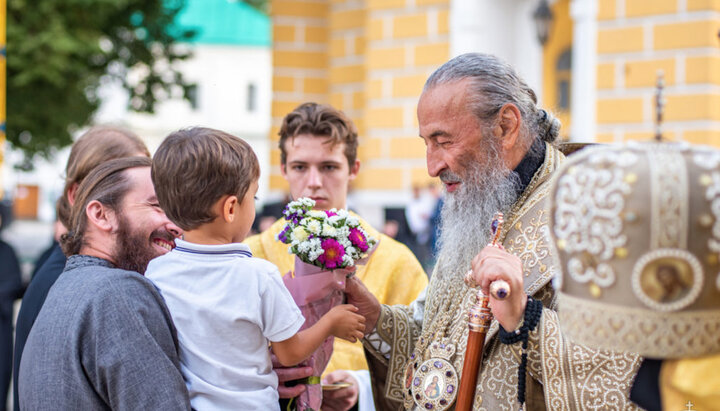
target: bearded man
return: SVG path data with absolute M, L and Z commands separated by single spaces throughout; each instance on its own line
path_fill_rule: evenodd
M 633 409 L 626 396 L 637 365 L 637 357 L 590 350 L 564 340 L 559 332 L 554 293 L 549 281 L 555 274 L 553 251 L 545 237 L 549 212 L 543 201 L 549 190 L 549 177 L 565 158 L 553 144 L 559 132 L 559 122 L 537 106 L 536 95 L 508 64 L 491 55 L 464 54 L 447 62 L 428 78 L 417 108 L 420 134 L 427 146 L 428 174 L 440 177 L 447 193 L 441 215 L 438 260 L 426 293 L 409 306 L 381 306 L 357 279 L 348 282 L 348 301 L 358 306 L 367 318 L 367 334 L 364 342 L 377 397 L 386 397 L 385 409 L 396 408 L 444 410 L 453 406 L 463 365 L 468 333 L 468 313 L 476 298 L 478 285 L 487 296 L 490 283 L 502 279 L 510 285 L 511 294 L 504 300 L 489 298 L 494 320 L 488 332 L 480 371 L 476 384 L 473 405 L 477 410 L 512 410 L 524 401 L 526 409 L 572 409 L 604 408 Z M 489 246 L 493 216 L 498 211 L 505 213 L 505 222 L 499 234 L 500 247 Z M 423 391 L 438 376 L 441 396 L 433 399 Z M 521 341 L 527 342 L 527 361 L 522 361 Z
M 30 333 L 21 359 L 18 384 L 21 409 L 34 410 L 76 409 L 81 410 L 114 409 L 190 409 L 188 393 L 181 374 L 177 350 L 178 342 L 170 314 L 161 296 L 151 282 L 142 276 L 150 259 L 168 252 L 182 231 L 169 221 L 159 206 L 150 175 L 151 160 L 146 157 L 128 157 L 109 161 L 96 167 L 79 185 L 70 217 L 70 230 L 61 240 L 63 250 L 69 257 L 63 272 L 50 291 Z

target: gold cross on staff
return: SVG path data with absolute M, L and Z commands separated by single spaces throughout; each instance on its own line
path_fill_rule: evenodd
M 665 99 L 663 95 L 664 83 L 664 73 L 662 70 L 658 70 L 657 74 L 656 93 L 655 103 L 656 107 L 656 122 L 655 139 L 659 142 L 663 140 L 662 133 L 662 122 L 665 103 Z
M 688 409 L 684 411 L 691 411 L 695 410 L 693 408 L 694 404 L 690 401 L 688 401 L 685 405 L 687 408 Z

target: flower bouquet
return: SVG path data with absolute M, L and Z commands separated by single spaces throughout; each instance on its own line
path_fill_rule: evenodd
M 344 297 L 345 279 L 354 274 L 356 264 L 363 264 L 370 255 L 366 255 L 377 243 L 360 225 L 358 218 L 351 215 L 345 210 L 334 209 L 325 211 L 312 210 L 316 202 L 308 198 L 301 198 L 288 204 L 283 212 L 287 224 L 277 236 L 277 240 L 290 245 L 288 252 L 295 255 L 295 270 L 284 275 L 283 280 L 306 320 L 301 329 L 309 328 L 334 306 L 341 303 Z M 322 391 L 320 383 L 320 377 L 330 359 L 334 338 L 331 336 L 325 340 L 320 348 L 314 352 L 312 356 L 302 364 L 313 368 L 313 377 L 309 378 L 307 390 L 297 398 L 297 409 L 302 411 L 307 410 L 319 410 L 322 402 Z

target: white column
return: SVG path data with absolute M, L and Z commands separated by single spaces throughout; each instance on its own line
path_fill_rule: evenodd
M 514 46 L 515 54 L 511 62 L 520 75 L 535 92 L 539 102 L 542 101 L 543 87 L 543 48 L 537 38 L 536 26 L 532 16 L 538 5 L 538 0 L 515 0 L 507 3 L 514 4 L 514 10 L 512 10 L 510 19 L 513 21 L 514 25 L 513 29 L 515 37 Z
M 594 142 L 596 137 L 596 103 L 597 93 L 596 78 L 597 56 L 597 0 L 572 0 L 570 14 L 573 21 L 572 75 L 571 111 L 572 119 L 570 134 L 571 140 L 577 142 Z
M 450 45 L 451 57 L 470 52 L 479 52 L 493 54 L 513 65 L 518 72 L 538 94 L 541 94 L 542 76 L 542 49 L 536 38 L 532 13 L 537 5 L 537 0 L 452 0 L 450 8 Z
M 450 51 L 451 57 L 470 52 L 489 52 L 485 47 L 483 39 L 488 37 L 488 29 L 483 23 L 485 23 L 483 9 L 487 10 L 487 0 L 452 0 L 450 6 Z

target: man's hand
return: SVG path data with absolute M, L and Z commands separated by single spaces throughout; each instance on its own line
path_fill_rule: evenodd
M 345 292 L 347 299 L 347 303 L 356 306 L 358 309 L 357 313 L 365 317 L 365 330 L 364 335 L 369 334 L 375 327 L 380 315 L 380 304 L 377 299 L 364 285 L 357 277 L 352 276 L 346 280 Z
M 501 246 L 494 246 L 488 245 L 472 260 L 472 280 L 480 286 L 484 294 L 490 296 L 490 307 L 494 316 L 507 332 L 516 329 L 524 315 L 525 307 L 527 303 L 527 297 L 524 291 L 522 262 L 519 258 L 509 253 Z M 489 292 L 490 284 L 497 280 L 505 280 L 510 286 L 510 296 L 503 300 L 495 299 Z
M 291 387 L 285 386 L 284 382 L 296 380 L 308 377 L 312 375 L 313 371 L 311 367 L 294 367 L 286 368 L 281 365 L 274 354 L 271 354 L 271 357 L 273 368 L 278 377 L 278 387 L 279 397 L 288 399 L 296 397 L 307 390 L 306 384 L 299 384 Z
M 346 411 L 356 404 L 358 400 L 359 390 L 357 381 L 353 378 L 351 374 L 344 370 L 337 370 L 328 374 L 322 381 L 323 384 L 331 384 L 339 382 L 346 382 L 352 385 L 348 387 L 335 390 L 324 390 L 323 394 L 322 411 Z

